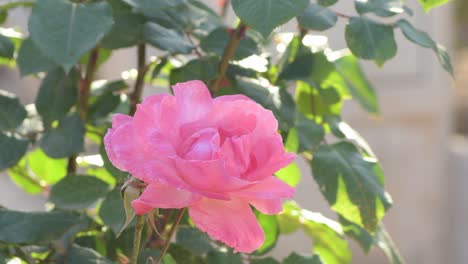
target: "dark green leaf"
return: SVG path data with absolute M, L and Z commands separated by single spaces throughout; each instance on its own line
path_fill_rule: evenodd
M 171 255 L 175 259 L 176 263 L 199 264 L 207 264 L 205 260 L 201 258 L 203 257 L 202 256 L 196 255 L 192 252 L 178 244 L 174 243 L 172 244 L 171 244 L 169 249 L 168 251 Z
M 65 259 L 65 263 L 70 264 L 111 264 L 115 262 L 113 262 L 100 255 L 99 253 L 94 250 L 93 249 L 79 246 L 80 245 L 73 244 L 67 253 Z
M 186 54 L 191 53 L 194 47 L 183 35 L 174 30 L 163 27 L 155 23 L 149 22 L 144 25 L 144 37 L 147 42 L 156 47 L 162 50 L 166 50 L 172 53 L 179 53 Z
M 64 158 L 69 156 L 74 155 L 82 151 L 84 147 L 84 133 L 85 131 L 83 123 L 81 119 L 78 115 L 74 114 L 75 115 L 70 115 L 63 118 L 59 121 L 58 127 L 48 130 L 41 140 L 40 142 L 40 146 L 45 153 L 50 157 L 55 158 Z
M 6 264 L 6 260 L 3 254 L 1 252 L 0 254 L 0 264 Z
M 103 220 L 104 224 L 110 227 L 116 235 L 120 231 L 125 223 L 125 211 L 123 206 L 123 202 L 121 197 L 119 188 L 115 188 L 113 191 L 109 192 L 102 203 L 100 207 L 99 214 L 100 218 Z
M 261 33 L 265 38 L 277 27 L 285 23 L 302 12 L 310 2 L 307 0 L 260 0 L 233 0 L 232 5 L 235 13 L 245 23 Z
M 122 0 L 125 2 L 136 9 L 137 11 L 150 15 L 153 13 L 163 10 L 168 9 L 174 8 L 184 3 L 186 1 L 184 0 Z
M 318 145 L 324 140 L 325 132 L 322 126 L 318 124 L 313 120 L 301 116 L 296 123 L 295 128 L 297 132 L 299 143 L 299 147 L 298 151 L 301 152 L 314 149 Z
M 29 22 L 29 29 L 31 37 L 34 42 L 44 54 L 60 65 L 68 72 L 77 61 L 88 51 L 94 47 L 111 28 L 113 23 L 112 12 L 110 5 L 105 2 L 89 3 L 74 3 L 64 0 L 38 0 L 33 7 Z
M 95 121 L 101 118 L 105 118 L 118 107 L 121 102 L 120 94 L 115 94 L 111 91 L 107 91 L 100 95 L 93 98 L 91 98 L 88 112 L 88 116 L 89 120 Z
M 66 209 L 81 209 L 86 208 L 94 204 L 99 199 L 103 197 L 107 194 L 109 187 L 106 183 L 92 176 L 80 175 L 72 175 L 67 176 L 52 187 L 50 194 L 49 199 L 57 208 Z
M 47 127 L 54 121 L 63 118 L 71 107 L 75 104 L 77 96 L 79 75 L 78 71 L 72 71 L 67 76 L 61 68 L 55 68 L 54 70 L 50 71 L 46 77 L 42 82 L 35 102 L 37 111 L 42 117 Z
M 276 172 L 275 175 L 277 177 L 289 185 L 293 187 L 297 186 L 299 183 L 301 179 L 301 173 L 298 167 L 294 161 L 293 163 L 292 163 Z
M 419 2 L 426 12 L 428 12 L 433 8 L 443 5 L 449 2 L 451 0 L 418 0 Z
M 294 252 L 284 259 L 282 263 L 285 264 L 322 264 L 324 263 L 318 255 L 310 256 L 303 256 Z M 324 262 L 326 263 L 328 264 L 328 262 Z
M 54 184 L 64 177 L 66 176 L 67 170 L 67 159 L 53 159 L 47 156 L 42 150 L 38 148 L 27 155 L 27 161 L 29 167 L 39 179 L 50 185 Z
M 412 42 L 422 47 L 428 48 L 432 49 L 435 53 L 442 67 L 454 77 L 453 68 L 451 62 L 450 57 L 445 48 L 435 42 L 426 32 L 416 29 L 411 23 L 404 19 L 401 19 L 396 22 L 396 24 L 402 31 L 405 37 Z
M 35 175 L 33 175 L 27 166 L 26 158 L 22 158 L 16 166 L 12 166 L 8 171 L 10 178 L 16 185 L 29 194 L 37 194 L 42 192 L 43 188 Z
M 279 234 L 279 229 L 276 216 L 274 215 L 266 215 L 261 213 L 257 213 L 257 219 L 264 232 L 265 236 L 265 238 L 264 242 L 261 247 L 257 249 L 254 253 L 254 254 L 263 255 L 267 253 L 272 250 L 275 246 L 277 242 Z
M 264 107 L 272 111 L 279 122 L 280 129 L 285 130 L 289 127 L 293 125 L 295 114 L 295 103 L 291 96 L 285 89 L 281 89 L 277 87 L 271 86 L 268 87 L 258 82 L 244 78 L 237 78 L 237 88 L 239 92 L 251 98 Z
M 160 251 L 158 250 L 144 249 L 139 255 L 138 260 L 138 264 L 142 264 L 155 263 L 156 259 L 160 256 Z M 176 262 L 173 257 L 169 254 L 165 254 L 164 256 L 161 264 L 176 264 Z M 189 264 L 191 263 L 186 263 Z
M 5 36 L 0 34 L 0 57 L 11 59 L 13 57 L 15 49 L 15 46 L 12 40 Z
M 345 234 L 353 239 L 358 242 L 362 249 L 367 253 L 375 243 L 373 238 L 371 234 L 364 229 L 358 225 L 351 222 L 340 216 L 339 215 L 339 220 Z
M 340 214 L 348 220 L 353 222 L 364 228 L 370 232 L 375 232 L 377 228 L 377 224 L 384 215 L 386 210 L 390 207 L 392 202 L 390 197 L 385 191 L 383 187 L 384 181 L 384 176 L 380 168 L 375 159 L 364 158 L 352 143 L 344 142 L 340 142 L 332 145 L 322 145 L 314 154 L 312 162 L 312 169 L 314 178 L 318 184 L 322 193 L 335 211 Z
M 305 10 L 304 13 L 298 16 L 298 20 L 300 27 L 311 30 L 323 31 L 332 27 L 336 24 L 338 18 L 337 18 L 336 14 L 327 8 L 323 7 L 323 6 L 311 3 Z
M 355 0 L 355 8 L 359 14 L 373 13 L 378 16 L 385 17 L 393 16 L 405 12 L 404 6 L 402 0 Z
M 380 66 L 384 64 L 388 60 L 392 58 L 396 55 L 397 48 L 396 43 L 394 38 L 393 27 L 391 26 L 375 22 L 367 18 L 361 17 L 352 17 L 349 21 L 346 27 L 345 34 L 347 44 L 353 54 L 360 58 L 373 60 Z
M 47 243 L 59 238 L 69 229 L 80 222 L 80 217 L 75 214 L 64 212 L 22 212 L 6 210 L 0 210 L 0 240 L 9 243 L 26 243 L 30 244 Z
M 214 30 L 206 37 L 201 41 L 200 46 L 205 52 L 209 53 L 213 53 L 221 57 L 225 48 L 230 39 L 230 36 L 227 29 L 222 27 Z M 235 61 L 236 60 L 240 60 L 254 54 L 256 54 L 259 52 L 259 48 L 257 44 L 253 39 L 247 36 L 242 38 L 239 44 L 233 57 Z
M 281 263 L 271 257 L 267 257 L 269 258 L 258 259 L 254 259 L 250 261 L 250 264 L 279 264 Z
M 186 227 L 182 227 L 177 230 L 176 242 L 181 245 L 197 254 L 203 254 L 208 252 L 213 249 L 210 243 L 210 241 L 207 235 L 196 228 Z
M 329 219 L 318 213 L 302 210 L 302 226 L 305 234 L 313 240 L 313 251 L 319 254 L 324 263 L 331 264 L 346 264 L 351 262 L 351 253 L 346 240 L 343 236 L 340 224 L 330 219 Z
M 219 263 L 228 264 L 242 264 L 243 262 L 240 254 L 236 254 L 229 251 L 230 252 L 211 251 L 207 254 L 206 260 L 207 258 L 207 264 L 221 264 Z
M 376 114 L 379 113 L 379 107 L 377 97 L 375 90 L 366 77 L 359 64 L 358 60 L 352 55 L 347 55 L 349 56 L 344 56 L 338 59 L 334 62 L 338 73 L 343 79 L 345 81 L 346 87 L 352 95 L 359 103 L 360 105 L 370 113 Z
M 181 82 L 185 82 L 191 80 L 202 80 L 205 84 L 209 84 L 211 80 L 215 79 L 217 75 L 217 71 L 218 60 L 213 57 L 204 57 L 204 58 L 192 60 L 183 66 L 182 67 L 173 69 L 170 74 L 170 84 L 172 85 Z
M 23 157 L 26 152 L 29 142 L 26 140 L 19 139 L 15 137 L 5 135 L 0 132 L 0 144 L 1 148 L 0 153 L 0 171 L 10 167 L 14 165 Z
M 0 90 L 0 131 L 11 130 L 17 128 L 22 123 L 25 118 L 27 114 L 26 110 L 20 102 L 18 98 L 13 94 Z
M 323 6 L 330 6 L 335 4 L 338 0 L 319 0 L 317 1 L 318 3 L 319 4 Z
M 143 27 L 146 22 L 145 17 L 141 14 L 134 13 L 131 8 L 126 5 L 119 2 L 111 2 L 114 21 L 112 28 L 108 34 L 102 39 L 101 44 L 102 47 L 110 49 L 116 49 L 133 46 L 144 42 Z
M 40 72 L 45 72 L 50 70 L 56 67 L 56 63 L 43 54 L 42 52 L 31 39 L 32 38 L 28 38 L 23 41 L 18 53 L 17 62 L 18 67 L 22 76 L 24 76 Z

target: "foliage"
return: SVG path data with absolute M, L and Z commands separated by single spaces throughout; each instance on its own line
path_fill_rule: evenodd
M 0 170 L 6 170 L 13 181 L 27 193 L 45 195 L 52 206 L 48 212 L 22 212 L 0 209 L 0 263 L 15 257 L 29 263 L 60 261 L 68 263 L 125 263 L 130 256 L 133 245 L 133 215 L 130 202 L 140 194 L 132 185 L 119 192 L 128 176 L 110 163 L 102 146 L 103 137 L 114 113 L 132 113 L 140 100 L 143 87 L 152 85 L 169 89 L 170 84 L 193 79 L 203 80 L 210 88 L 214 96 L 242 93 L 273 112 L 279 123 L 279 130 L 288 151 L 296 152 L 309 163 L 319 190 L 336 213 L 336 221 L 301 208 L 294 202 L 285 203 L 283 212 L 276 217 L 255 213 L 266 234 L 265 244 L 250 257 L 235 253 L 208 238 L 205 234 L 194 228 L 186 214 L 162 263 L 206 264 L 217 263 L 287 264 L 310 263 L 340 264 L 352 261 L 347 239 L 356 240 L 367 253 L 374 245 L 382 248 L 392 263 L 402 263 L 402 259 L 381 222 L 393 202 L 384 188 L 384 174 L 373 152 L 361 137 L 341 118 L 343 101 L 354 99 L 370 114 L 378 115 L 379 107 L 376 92 L 360 66 L 360 60 L 370 60 L 381 66 L 397 54 L 395 31 L 399 30 L 412 43 L 433 50 L 444 70 L 453 74 L 448 52 L 427 34 L 410 23 L 412 12 L 401 0 L 355 0 L 355 10 L 347 10 L 349 14 L 338 13 L 333 9 L 338 0 L 242 0 L 218 1 L 226 5 L 230 4 L 239 20 L 233 29 L 226 25 L 224 14 L 225 6 L 220 6 L 220 14 L 198 0 L 103 0 L 99 1 L 49 0 L 24 1 L 16 0 L 0 5 L 0 24 L 4 23 L 13 8 L 31 8 L 27 38 L 12 29 L 0 28 L 0 63 L 5 67 L 17 67 L 22 76 L 30 76 L 41 81 L 35 104 L 24 106 L 14 94 L 0 90 Z M 161 209 L 149 213 L 143 234 L 143 249 L 137 263 L 144 263 L 159 256 L 170 226 L 174 221 L 173 210 Z M 125 80 L 95 80 L 95 72 L 117 49 L 137 46 L 138 62 L 136 74 Z M 292 253 L 281 261 L 263 255 L 275 248 L 278 237 L 300 231 L 312 239 L 310 256 Z M 347 22 L 344 34 L 349 50 L 333 51 L 327 43 L 311 42 L 313 31 L 324 31 L 334 27 L 339 19 Z M 278 172 L 276 176 L 293 186 L 300 184 L 301 174 L 295 162 Z M 280 33 L 274 29 L 297 17 L 298 32 Z M 426 11 L 443 3 L 447 0 L 418 0 Z M 146 59 L 146 46 L 158 48 L 160 57 L 150 60 Z M 273 46 L 279 53 L 266 53 Z

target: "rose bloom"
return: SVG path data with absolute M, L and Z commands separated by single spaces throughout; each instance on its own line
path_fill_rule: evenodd
M 208 89 L 201 81 L 190 81 L 173 86 L 175 96 L 164 94 L 150 96 L 138 105 L 134 117 L 118 114 L 113 117 L 112 124 L 104 139 L 105 147 L 110 160 L 118 168 L 129 173 L 148 185 L 140 197 L 131 203 L 138 215 L 144 214 L 154 208 L 181 208 L 188 207 L 189 215 L 197 227 L 211 236 L 240 252 L 251 252 L 259 248 L 264 240 L 264 234 L 249 204 L 266 214 L 275 214 L 282 211 L 282 200 L 293 196 L 294 190 L 272 174 L 295 159 L 293 154 L 285 152 L 281 136 L 277 133 L 278 123 L 271 111 L 267 110 L 252 100 L 242 95 L 222 96 L 212 99 Z

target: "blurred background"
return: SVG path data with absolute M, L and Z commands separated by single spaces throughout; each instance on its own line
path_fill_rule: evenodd
M 348 101 L 344 111 L 344 117 L 369 143 L 379 158 L 386 174 L 386 188 L 394 199 L 394 205 L 384 219 L 384 223 L 407 262 L 431 264 L 450 263 L 455 264 L 468 263 L 468 228 L 466 224 L 468 217 L 468 183 L 468 91 L 465 87 L 468 83 L 468 0 L 454 0 L 449 4 L 425 14 L 415 0 L 410 0 L 406 3 L 416 12 L 412 19 L 415 26 L 428 32 L 438 42 L 446 46 L 452 56 L 457 80 L 452 80 L 441 68 L 430 50 L 422 49 L 403 39 L 399 31 L 396 35 L 398 46 L 398 56 L 380 68 L 370 62 L 363 65 L 369 78 L 377 90 L 381 107 L 381 115 L 371 117 L 355 103 Z M 45 199 L 41 196 L 29 196 L 11 182 L 6 174 L 0 176 L 0 204 L 9 208 L 21 210 L 44 210 Z M 302 180 L 296 198 L 304 208 L 335 218 L 319 192 L 306 163 L 299 159 L 302 169 Z M 17 93 L 23 104 L 33 102 L 39 85 L 39 81 L 31 77 L 21 78 L 16 70 L 0 66 L 0 89 Z M 112 55 L 99 72 L 97 78 L 120 78 L 122 72 L 136 67 L 135 49 L 122 49 Z M 282 238 L 277 248 L 272 254 L 279 257 L 287 255 L 292 249 L 308 253 L 312 246 L 306 237 L 296 234 Z M 388 263 L 382 252 L 375 248 L 366 256 L 359 247 L 351 242 L 353 249 L 353 263 Z M 331 47 L 335 50 L 345 48 L 344 33 L 345 20 L 340 20 L 338 26 L 320 34 L 328 36 Z M 17 9 L 10 13 L 5 27 L 16 27 L 25 32 L 29 14 L 27 10 Z M 354 12 L 353 1 L 342 0 L 332 9 L 345 13 Z M 295 31 L 297 27 L 293 23 L 280 27 L 280 31 Z M 163 91 L 155 87 L 146 87 L 145 95 Z M 234 16 L 231 9 L 227 18 L 234 22 Z M 214 7 L 214 0 L 204 0 Z

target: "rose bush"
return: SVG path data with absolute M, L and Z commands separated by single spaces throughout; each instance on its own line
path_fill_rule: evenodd
M 237 251 L 250 253 L 261 246 L 264 241 L 264 234 L 248 204 L 267 214 L 275 214 L 281 211 L 283 198 L 292 198 L 294 190 L 272 174 L 291 162 L 295 158 L 293 153 L 285 153 L 281 137 L 278 133 L 278 123 L 271 111 L 265 109 L 254 101 L 243 95 L 220 96 L 213 100 L 207 87 L 200 81 L 191 81 L 173 85 L 174 96 L 163 94 L 151 96 L 138 105 L 134 117 L 120 114 L 114 116 L 111 129 L 107 132 L 104 141 L 109 158 L 116 167 L 129 173 L 148 185 L 141 196 L 131 203 L 137 214 L 144 214 L 154 208 L 179 208 L 188 207 L 190 216 L 196 226 L 214 238 L 222 241 Z

